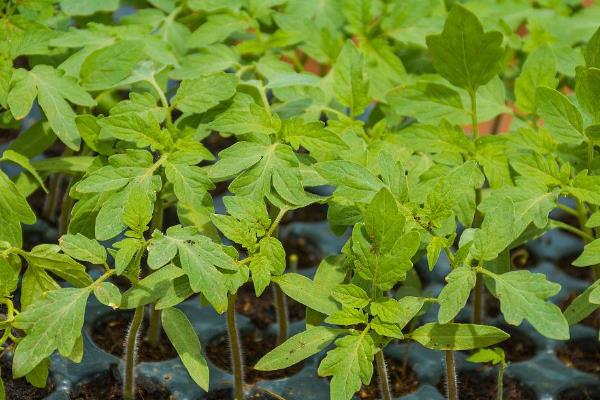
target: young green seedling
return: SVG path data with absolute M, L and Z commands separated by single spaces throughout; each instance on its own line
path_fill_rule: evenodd
M 498 365 L 497 388 L 497 400 L 503 400 L 503 383 L 504 371 L 507 365 L 504 349 L 497 347 L 493 348 L 484 348 L 479 350 L 467 358 L 467 361 L 478 363 L 490 363 L 493 365 Z

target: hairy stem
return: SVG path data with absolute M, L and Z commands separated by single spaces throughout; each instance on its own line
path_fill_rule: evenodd
M 227 325 L 230 347 L 231 363 L 233 372 L 234 382 L 233 394 L 235 400 L 244 400 L 244 377 L 242 352 L 236 318 L 236 304 L 237 294 L 228 294 Z
M 391 390 L 389 384 L 389 379 L 385 362 L 385 358 L 383 352 L 384 351 L 379 351 L 375 356 L 380 389 L 381 395 L 382 400 L 392 400 Z
M 497 400 L 503 400 L 503 382 L 504 368 L 504 364 L 500 363 L 499 368 L 497 383 Z
M 135 400 L 135 390 L 136 386 L 135 379 L 135 369 L 139 332 L 144 316 L 144 306 L 136 307 L 132 322 L 127 333 L 125 353 L 125 374 L 123 390 L 123 396 L 125 400 Z
M 159 345 L 160 337 L 162 329 L 161 320 L 161 311 L 156 309 L 154 303 L 150 307 L 150 313 L 148 329 L 146 334 L 147 342 L 151 347 L 155 348 Z
M 280 345 L 288 339 L 289 323 L 289 315 L 286 296 L 278 285 L 273 284 L 273 289 L 275 304 L 276 313 L 278 325 L 278 329 L 277 344 Z
M 445 354 L 446 367 L 447 389 L 447 400 L 458 400 L 458 394 L 455 369 L 454 352 L 450 350 L 448 350 L 444 352 Z

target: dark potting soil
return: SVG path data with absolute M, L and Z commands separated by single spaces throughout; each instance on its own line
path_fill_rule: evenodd
M 600 400 L 600 385 L 578 385 L 580 386 L 571 387 L 561 391 L 557 397 L 557 400 Z
M 272 286 L 267 287 L 261 296 L 257 298 L 255 294 L 254 288 L 251 283 L 247 283 L 240 288 L 237 293 L 236 312 L 247 317 L 260 329 L 265 329 L 271 324 L 277 322 L 273 290 Z M 289 321 L 299 321 L 305 319 L 305 306 L 288 297 L 287 301 L 289 317 Z
M 515 268 L 522 269 L 530 269 L 536 266 L 539 261 L 536 255 L 529 251 L 526 246 L 520 246 L 511 250 L 510 254 L 511 258 L 511 263 Z
M 123 399 L 122 390 L 122 380 L 120 374 L 116 365 L 112 365 L 111 370 L 90 377 L 79 384 L 70 392 L 70 400 L 119 400 Z M 158 383 L 150 380 L 146 380 L 138 378 L 136 392 L 136 399 L 143 400 L 175 400 L 175 397 L 170 395 L 166 388 Z
M 556 351 L 558 358 L 567 366 L 576 368 L 584 372 L 600 375 L 600 343 L 594 338 L 586 338 L 588 339 L 574 340 L 570 341 L 558 348 Z
M 485 374 L 479 371 L 464 371 L 458 373 L 457 379 L 458 383 L 458 388 L 461 400 L 472 400 L 495 399 L 497 395 L 497 375 L 493 374 Z M 536 400 L 537 397 L 533 389 L 514 378 L 509 377 L 505 375 L 503 386 L 503 400 Z M 446 380 L 445 376 L 437 385 L 438 390 L 444 395 L 446 392 Z
M 293 233 L 290 233 L 282 242 L 284 248 L 288 257 L 294 254 L 298 256 L 298 269 L 304 269 L 318 266 L 325 257 L 325 255 L 320 247 L 314 239 Z
M 588 267 L 576 267 L 572 265 L 573 261 L 579 256 L 579 253 L 574 253 L 562 257 L 557 260 L 555 264 L 561 271 L 567 275 L 577 279 L 589 281 L 593 281 L 593 273 L 592 268 Z
M 272 371 L 257 371 L 253 367 L 262 357 L 277 346 L 276 336 L 266 332 L 258 330 L 246 331 L 240 332 L 240 339 L 243 352 L 245 383 L 251 384 L 261 380 L 272 380 L 292 376 L 299 372 L 303 367 L 303 362 L 301 362 L 282 370 Z M 226 332 L 212 338 L 208 343 L 206 347 L 206 355 L 216 366 L 231 373 L 230 347 L 227 333 Z
M 208 392 L 204 397 L 203 395 L 202 400 L 233 400 L 233 389 L 219 389 Z M 252 393 L 246 393 L 245 400 L 280 400 L 281 397 L 273 395 L 266 391 L 258 389 L 254 389 Z
M 294 222 L 319 222 L 327 220 L 327 213 L 328 207 L 324 204 L 315 203 L 303 208 L 292 210 L 286 213 L 284 217 L 281 222 L 282 224 L 286 224 Z
M 596 309 L 596 310 L 578 323 L 584 325 L 594 328 L 596 330 L 600 329 L 600 309 Z M 564 300 L 560 305 L 561 311 L 565 311 L 572 301 L 577 297 L 577 293 L 570 293 L 567 299 Z
M 119 357 L 123 357 L 124 345 L 127 333 L 133 314 L 129 312 L 112 313 L 105 318 L 101 318 L 92 324 L 91 336 L 94 343 L 104 350 L 113 355 Z M 177 357 L 176 350 L 162 331 L 159 343 L 156 348 L 151 347 L 144 336 L 147 331 L 148 318 L 146 316 L 141 328 L 140 341 L 138 349 L 138 362 L 152 362 L 168 360 Z
M 37 388 L 28 383 L 25 378 L 13 379 L 12 374 L 12 368 L 10 362 L 4 357 L 0 360 L 1 378 L 5 386 L 6 400 L 41 400 L 48 396 L 54 389 L 54 383 L 49 378 L 48 385 L 44 388 Z
M 510 362 L 516 362 L 528 360 L 536 356 L 537 348 L 535 341 L 525 333 L 518 329 L 507 325 L 503 325 L 498 327 L 510 335 L 511 337 L 497 345 L 505 351 L 506 360 Z
M 386 361 L 387 371 L 390 384 L 390 388 L 394 397 L 399 397 L 416 391 L 419 386 L 419 382 L 415 372 L 407 366 L 406 373 L 402 367 L 402 363 L 393 359 L 387 358 Z M 375 400 L 381 398 L 379 383 L 379 379 L 376 372 L 378 370 L 374 367 L 375 372 L 369 385 L 363 385 L 357 395 L 362 400 Z
M 19 134 L 19 129 L 0 128 L 0 144 L 5 144 L 10 142 L 15 139 Z

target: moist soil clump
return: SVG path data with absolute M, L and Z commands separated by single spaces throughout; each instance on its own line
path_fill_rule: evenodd
M 600 343 L 595 339 L 589 338 L 586 339 L 570 341 L 557 349 L 556 353 L 559 359 L 566 365 L 588 373 L 592 373 L 600 376 Z
M 273 291 L 272 285 L 267 288 L 260 297 L 256 297 L 252 284 L 247 283 L 238 290 L 236 308 L 236 312 L 247 317 L 260 329 L 265 329 L 271 324 L 277 322 Z M 305 317 L 305 306 L 292 299 L 287 297 L 288 312 L 290 321 L 302 321 Z
M 70 400 L 119 400 L 123 399 L 122 390 L 122 381 L 116 364 L 111 366 L 111 370 L 100 374 L 92 376 L 76 386 L 70 394 Z M 175 400 L 175 397 L 170 395 L 166 388 L 158 383 L 150 380 L 138 379 L 138 383 L 135 396 L 136 399 L 157 400 Z
M 5 354 L 0 360 L 1 378 L 4 384 L 7 400 L 41 400 L 47 397 L 54 389 L 54 383 L 49 379 L 46 388 L 37 388 L 28 383 L 25 378 L 13 379 L 12 374 L 12 366 Z
M 406 371 L 403 370 L 402 363 L 393 359 L 386 359 L 387 372 L 390 383 L 390 388 L 394 397 L 399 397 L 416 391 L 419 386 L 419 382 L 415 372 L 407 366 Z M 357 395 L 360 400 L 373 400 L 380 399 L 381 396 L 378 377 L 376 372 L 376 368 L 373 368 L 375 372 L 369 385 L 363 385 Z
M 107 352 L 122 359 L 123 355 L 124 345 L 132 317 L 132 313 L 122 313 L 111 314 L 106 318 L 101 318 L 92 325 L 91 335 L 94 343 Z M 167 360 L 177 357 L 177 352 L 168 339 L 163 330 L 157 348 L 152 348 L 145 338 L 141 342 L 138 348 L 138 362 L 154 362 Z M 140 331 L 141 335 L 142 339 L 147 331 L 147 324 L 148 318 L 145 318 Z
M 463 371 L 458 374 L 458 388 L 461 400 L 472 400 L 495 399 L 497 395 L 497 377 L 493 374 L 488 374 L 478 371 Z M 524 384 L 518 380 L 505 375 L 503 387 L 503 400 L 536 400 L 537 396 L 532 388 Z M 437 385 L 438 390 L 445 395 L 446 392 L 446 382 L 444 377 Z
M 253 367 L 262 357 L 277 346 L 277 340 L 275 335 L 259 330 L 240 332 L 240 338 L 241 346 L 244 351 L 244 375 L 245 383 L 251 384 L 261 380 L 273 380 L 291 376 L 301 371 L 303 367 L 303 362 L 298 363 L 282 370 L 270 371 L 257 371 Z M 231 373 L 230 346 L 227 332 L 225 332 L 211 339 L 206 347 L 206 355 L 216 366 Z

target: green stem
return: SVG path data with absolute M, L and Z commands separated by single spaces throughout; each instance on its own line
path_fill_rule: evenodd
M 480 324 L 482 320 L 483 308 L 484 283 L 483 278 L 479 275 L 477 275 L 473 300 L 473 314 L 472 319 L 474 324 Z M 479 187 L 476 191 L 476 208 L 473 223 L 473 228 L 479 228 L 481 225 L 483 217 L 477 208 L 481 201 L 481 190 Z
M 273 287 L 274 296 L 276 313 L 278 325 L 278 329 L 277 344 L 280 345 L 288 339 L 289 328 L 288 326 L 289 322 L 288 309 L 286 297 L 282 290 L 278 285 L 274 284 Z
M 447 400 L 458 400 L 458 394 L 455 369 L 454 352 L 450 350 L 448 350 L 444 352 L 445 354 L 446 371 L 447 385 Z
M 382 350 L 375 354 L 377 370 L 381 395 L 382 400 L 392 400 L 391 390 L 389 383 L 389 379 L 385 362 L 385 358 Z
M 135 390 L 136 386 L 135 379 L 135 369 L 137 350 L 137 345 L 140 327 L 143 321 L 144 313 L 144 306 L 136 307 L 132 322 L 127 334 L 126 342 L 125 365 L 125 376 L 123 390 L 123 396 L 125 400 L 135 400 Z
M 478 139 L 479 135 L 478 120 L 477 110 L 476 93 L 474 90 L 470 90 L 469 93 L 471 105 L 471 110 L 472 132 L 472 136 L 473 140 L 474 140 Z
M 234 400 L 244 400 L 244 377 L 242 352 L 236 318 L 236 304 L 237 294 L 228 294 L 227 324 L 230 347 L 231 362 L 234 381 L 234 389 L 233 387 Z
M 503 381 L 504 369 L 504 365 L 502 362 L 499 366 L 498 378 L 497 383 L 497 400 L 503 400 Z
M 60 219 L 59 222 L 59 232 L 61 236 L 67 233 L 70 220 L 70 214 L 74 204 L 74 200 L 69 194 L 73 178 L 69 177 L 69 182 L 65 191 L 62 202 Z
M 162 332 L 161 315 L 161 310 L 157 310 L 153 303 L 150 307 L 150 312 L 149 323 L 147 332 L 146 336 L 148 344 L 153 348 L 155 348 L 159 345 L 161 332 Z
M 160 87 L 156 81 L 156 80 L 153 76 L 152 78 L 148 80 L 148 81 L 153 88 L 154 88 L 158 95 L 162 106 L 166 109 L 166 118 L 168 123 L 172 123 L 171 109 L 169 105 L 166 97 L 163 91 Z
M 594 240 L 594 236 L 589 233 L 579 229 L 571 225 L 561 222 L 563 221 L 551 220 L 551 224 L 552 226 L 575 234 L 581 237 L 587 243 L 588 243 Z

